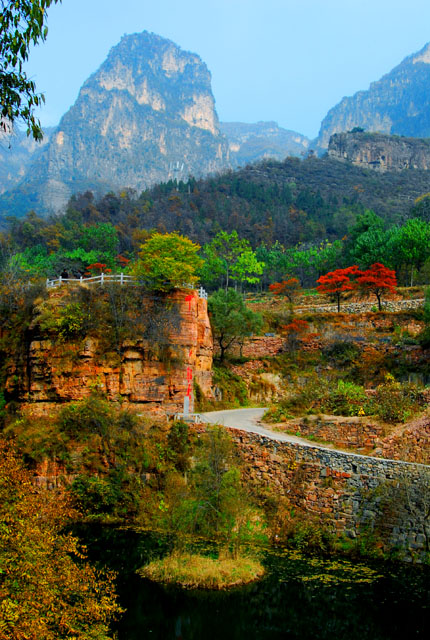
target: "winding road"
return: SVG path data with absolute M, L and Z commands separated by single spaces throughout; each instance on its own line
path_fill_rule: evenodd
M 322 444 L 289 434 L 274 431 L 262 426 L 261 419 L 267 408 L 250 408 L 248 409 L 241 409 L 217 411 L 204 413 L 199 414 L 203 422 L 220 425 L 235 429 L 249 432 L 259 434 L 276 441 L 295 443 L 307 447 L 336 452 L 345 455 L 366 459 L 373 458 L 380 461 L 393 462 L 400 465 L 413 465 L 416 467 L 424 467 L 428 469 L 428 465 L 423 465 L 419 463 L 413 463 L 401 460 L 370 456 L 336 448 L 334 445 Z
M 267 408 L 247 408 L 241 409 L 216 411 L 199 414 L 204 422 L 211 424 L 217 424 L 232 428 L 262 435 L 277 441 L 290 442 L 299 444 L 310 447 L 324 449 L 331 449 L 333 447 L 323 446 L 300 437 L 279 432 L 273 431 L 261 425 L 261 419 Z

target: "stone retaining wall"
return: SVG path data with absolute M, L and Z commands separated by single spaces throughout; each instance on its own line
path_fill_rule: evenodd
M 285 428 L 288 432 L 297 434 L 306 438 L 312 437 L 323 441 L 332 443 L 337 447 L 357 449 L 362 449 L 366 451 L 372 450 L 378 442 L 384 435 L 384 427 L 378 424 L 370 423 L 367 418 L 355 417 L 341 417 L 320 415 L 322 416 L 310 416 L 289 421 L 285 424 Z
M 427 416 L 415 422 L 399 432 L 398 431 L 384 438 L 380 444 L 380 455 L 386 458 L 409 460 L 420 463 L 426 464 L 430 464 L 430 418 Z
M 238 446 L 250 481 L 269 487 L 287 496 L 298 507 L 318 516 L 323 515 L 334 530 L 353 538 L 369 530 L 379 537 L 387 547 L 397 547 L 419 558 L 424 558 L 427 542 L 430 537 L 430 523 L 425 520 L 425 510 L 430 502 L 430 467 L 333 451 L 294 443 L 282 442 L 260 435 L 234 429 L 228 429 Z
M 390 300 L 382 301 L 381 304 L 382 311 L 388 311 L 393 312 L 413 310 L 422 308 L 425 299 L 413 299 L 411 300 Z M 341 312 L 346 313 L 363 313 L 378 310 L 377 300 L 376 298 L 371 302 L 355 302 L 341 301 Z M 337 304 L 328 304 L 326 305 L 317 305 L 314 307 L 296 307 L 296 313 L 328 313 L 337 312 Z

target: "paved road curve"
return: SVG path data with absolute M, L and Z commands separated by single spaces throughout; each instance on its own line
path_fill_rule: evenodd
M 277 441 L 296 443 L 308 447 L 333 451 L 345 455 L 368 459 L 374 457 L 355 453 L 349 451 L 338 449 L 331 445 L 322 445 L 296 436 L 270 430 L 261 425 L 261 419 L 267 408 L 254 408 L 252 409 L 246 409 L 226 410 L 199 414 L 202 418 L 204 422 L 223 425 L 227 427 L 259 434 Z M 390 462 L 394 462 L 400 465 L 419 467 L 424 467 L 428 470 L 428 465 L 423 465 L 415 463 L 411 463 L 401 460 L 395 460 L 384 458 L 375 458 L 376 460 Z
M 205 422 L 212 424 L 219 424 L 228 427 L 246 431 L 263 435 L 272 439 L 280 441 L 299 443 L 305 446 L 326 449 L 330 447 L 317 444 L 296 436 L 270 430 L 261 425 L 261 419 L 267 408 L 250 408 L 248 409 L 241 409 L 217 411 L 204 413 L 200 414 Z

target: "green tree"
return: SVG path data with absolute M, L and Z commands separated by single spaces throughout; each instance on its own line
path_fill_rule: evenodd
M 243 252 L 251 249 L 248 241 L 239 237 L 236 230 L 229 234 L 224 231 L 220 231 L 209 244 L 204 246 L 204 253 L 211 269 L 216 269 L 217 273 L 221 275 L 225 278 L 225 289 L 228 289 L 232 268 L 236 263 L 239 257 Z
M 238 257 L 236 261 L 231 268 L 231 280 L 239 282 L 241 291 L 242 291 L 244 282 L 250 283 L 250 284 L 259 282 L 265 266 L 263 262 L 258 261 L 255 252 L 250 249 L 245 249 Z
M 81 243 L 83 248 L 87 251 L 97 251 L 104 259 L 113 261 L 118 252 L 119 246 L 119 242 L 117 230 L 115 228 L 111 223 L 102 223 L 93 226 L 84 228 L 83 231 Z
M 266 246 L 265 244 L 259 245 L 256 249 L 256 256 L 258 261 L 265 264 L 263 276 L 264 284 L 275 280 L 281 277 L 284 272 L 283 264 L 285 249 L 277 240 L 272 246 Z
M 187 237 L 174 233 L 163 234 L 155 233 L 140 247 L 139 258 L 134 266 L 133 271 L 136 276 L 144 280 L 151 289 L 162 291 L 168 291 L 175 287 L 180 287 L 184 285 L 194 285 L 197 280 L 197 273 L 203 265 L 203 261 L 197 254 L 201 246 L 194 243 Z
M 415 270 L 419 271 L 430 255 L 430 223 L 418 218 L 414 218 L 409 220 L 399 229 L 392 239 L 391 243 L 392 251 L 397 257 L 398 261 L 408 269 L 410 274 L 410 286 L 413 286 L 413 278 Z
M 227 350 L 232 347 L 232 345 L 248 335 L 260 331 L 263 323 L 261 315 L 252 311 L 247 308 L 241 295 L 236 291 L 232 289 L 224 290 L 220 289 L 209 298 L 208 305 L 212 327 L 215 339 L 218 343 L 220 350 L 220 360 L 223 361 Z
M 366 233 L 370 232 L 369 238 L 371 238 L 384 232 L 384 221 L 373 211 L 369 209 L 362 214 L 358 215 L 354 225 L 348 229 L 347 238 L 345 245 L 345 257 L 348 262 L 360 261 L 360 252 L 357 253 L 356 248 L 359 237 Z M 379 257 L 364 266 L 370 266 L 371 263 L 377 261 Z
M 376 226 L 375 226 L 355 237 L 354 245 L 349 252 L 350 259 L 364 269 L 369 268 L 372 264 L 377 263 L 392 264 L 393 255 L 392 254 L 392 239 L 397 227 L 391 229 L 386 231 Z
M 43 136 L 40 123 L 34 116 L 34 109 L 44 102 L 44 94 L 37 94 L 34 81 L 29 79 L 22 66 L 28 58 L 30 47 L 46 39 L 48 31 L 46 24 L 47 17 L 46 9 L 61 0 L 2 0 L 1 4 L 0 25 L 0 86 L 1 112 L 0 129 L 7 132 L 16 120 L 22 120 L 27 126 L 27 135 L 32 135 L 36 140 L 40 140 Z

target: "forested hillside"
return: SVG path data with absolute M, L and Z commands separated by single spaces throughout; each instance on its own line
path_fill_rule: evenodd
M 196 180 L 192 178 L 187 182 L 161 184 L 139 194 L 128 190 L 116 195 L 111 193 L 96 201 L 90 192 L 72 197 L 68 206 L 66 218 L 51 218 L 50 222 L 62 225 L 73 219 L 85 224 L 109 222 L 116 226 L 120 236 L 122 252 L 131 248 L 133 233 L 138 230 L 155 228 L 162 231 L 178 231 L 201 243 L 207 242 L 221 229 L 228 231 L 236 230 L 255 247 L 262 242 L 271 243 L 277 240 L 287 247 L 293 246 L 300 242 L 307 243 L 342 238 L 358 215 L 371 208 L 389 224 L 401 223 L 409 217 L 416 198 L 430 191 L 429 172 L 416 170 L 379 174 L 328 158 L 309 158 L 302 161 L 291 157 L 282 162 L 267 161 L 205 179 Z M 47 223 L 41 223 L 35 231 L 40 234 Z

